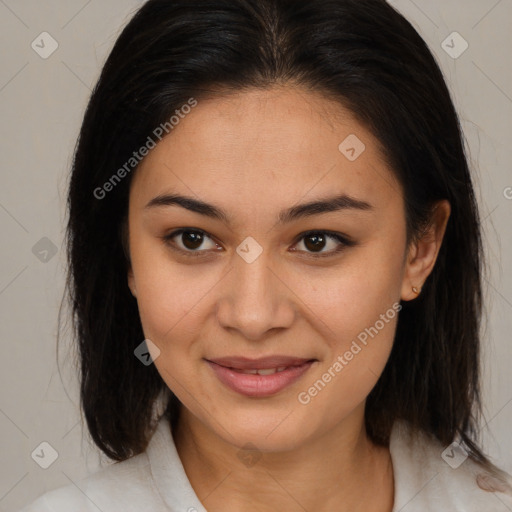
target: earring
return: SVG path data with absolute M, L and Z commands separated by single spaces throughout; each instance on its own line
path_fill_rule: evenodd
M 419 294 L 421 290 L 421 288 L 412 287 L 412 289 L 415 294 Z

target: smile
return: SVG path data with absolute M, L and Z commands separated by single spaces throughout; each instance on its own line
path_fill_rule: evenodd
M 277 394 L 297 381 L 306 373 L 317 360 L 292 358 L 283 356 L 272 356 L 272 357 L 253 360 L 242 358 L 224 358 L 212 360 L 205 360 L 218 380 L 226 387 L 239 394 L 250 397 L 267 397 Z
M 247 374 L 270 375 L 279 372 L 283 371 L 288 367 L 280 367 L 280 368 L 258 369 L 249 369 L 245 370 L 241 369 L 231 368 L 234 372 L 235 371 L 246 374 Z

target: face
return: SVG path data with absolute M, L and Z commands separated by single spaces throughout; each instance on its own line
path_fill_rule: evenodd
M 376 139 L 339 104 L 312 93 L 284 87 L 201 100 L 143 160 L 132 180 L 129 201 L 129 240 L 131 263 L 127 281 L 137 300 L 145 337 L 161 350 L 154 363 L 164 381 L 183 404 L 182 412 L 227 442 L 241 446 L 250 441 L 263 451 L 289 450 L 322 435 L 362 411 L 366 397 L 377 382 L 392 348 L 400 301 L 414 285 L 408 267 L 403 191 L 382 158 Z

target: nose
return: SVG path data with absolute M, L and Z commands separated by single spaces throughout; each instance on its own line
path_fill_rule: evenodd
M 233 259 L 233 267 L 226 277 L 217 306 L 217 319 L 222 327 L 229 330 L 236 330 L 246 339 L 255 341 L 265 338 L 270 330 L 275 330 L 290 327 L 294 321 L 296 309 L 293 300 L 294 294 L 287 285 L 285 277 L 276 265 L 272 264 L 265 251 L 255 261 L 248 263 L 235 252 Z

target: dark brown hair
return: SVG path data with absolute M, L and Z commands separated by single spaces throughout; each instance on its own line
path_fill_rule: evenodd
M 89 101 L 75 151 L 68 198 L 69 220 L 67 228 L 69 270 L 67 283 L 80 362 L 81 404 L 92 439 L 107 456 L 119 462 L 145 450 L 151 434 L 153 407 L 160 392 L 168 397 L 167 415 L 175 422 L 178 403 L 153 365 L 145 366 L 134 356 L 134 350 L 144 339 L 136 302 L 127 287 L 127 261 L 123 233 L 126 222 L 130 182 L 136 167 L 103 198 L 94 193 L 116 173 L 157 128 L 193 96 L 199 101 L 216 90 L 238 91 L 250 88 L 266 88 L 276 84 L 291 84 L 335 98 L 378 138 L 388 162 L 402 186 L 405 198 L 408 243 L 418 237 L 429 221 L 435 201 L 446 199 L 451 203 L 451 215 L 437 262 L 418 299 L 402 303 L 393 349 L 385 369 L 367 399 L 365 419 L 368 435 L 375 443 L 387 443 L 394 419 L 405 418 L 416 428 L 433 434 L 446 446 L 459 436 L 475 460 L 490 465 L 477 443 L 477 422 L 481 413 L 479 379 L 482 253 L 479 218 L 459 121 L 443 76 L 427 45 L 408 21 L 384 0 L 149 0 L 139 9 L 117 39 Z

